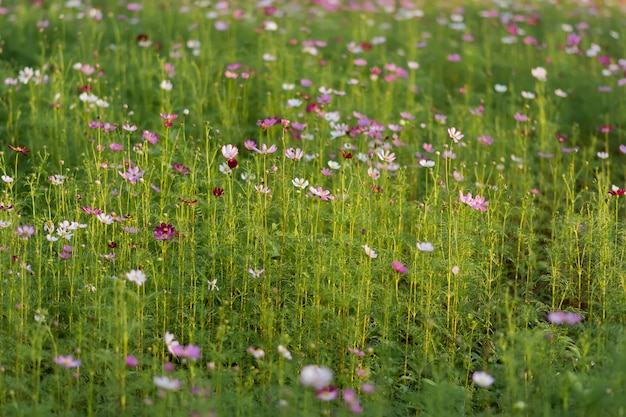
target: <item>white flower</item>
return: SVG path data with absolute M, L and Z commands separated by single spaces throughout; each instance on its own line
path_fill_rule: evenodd
M 172 82 L 169 80 L 163 80 L 160 84 L 160 88 L 166 91 L 171 91 L 173 87 Z
M 448 133 L 450 138 L 456 143 L 457 143 L 465 136 L 459 131 L 455 129 L 457 128 L 452 127 L 450 128 L 448 128 Z
M 609 158 L 609 154 L 606 152 L 598 152 L 597 155 L 600 159 L 605 159 Z
M 536 96 L 532 92 L 522 91 L 521 94 L 523 98 L 531 100 L 535 98 Z
M 262 184 L 258 185 L 255 185 L 254 187 L 257 192 L 263 194 L 268 194 L 272 191 L 269 188 Z
M 156 386 L 161 389 L 171 391 L 177 391 L 181 386 L 181 382 L 175 379 L 171 379 L 166 376 L 153 376 L 153 380 Z
M 333 378 L 333 374 L 332 370 L 323 366 L 313 365 L 309 365 L 304 367 L 303 367 L 300 373 L 300 380 L 303 385 L 312 387 L 316 389 L 316 390 L 320 390 L 330 385 Z
M 332 169 L 337 170 L 341 168 L 341 166 L 338 162 L 334 161 L 330 160 L 332 161 L 328 161 L 328 166 Z
M 384 162 L 388 162 L 390 163 L 394 161 L 396 157 L 394 152 L 393 154 L 388 150 L 384 150 L 380 149 L 377 153 L 378 158 L 382 161 Z
M 263 56 L 264 61 L 275 61 L 277 57 L 269 53 L 264 53 Z
M 432 252 L 434 249 L 434 247 L 432 243 L 430 242 L 418 242 L 417 245 L 418 250 L 419 250 L 423 252 Z
M 285 83 L 283 83 L 282 86 L 283 90 L 288 90 L 286 91 L 293 90 L 295 88 L 295 84 Z
M 431 168 L 435 166 L 435 161 L 423 159 L 419 161 L 420 166 L 427 168 Z
M 478 386 L 482 388 L 487 388 L 491 386 L 495 381 L 494 377 L 487 373 L 483 371 L 477 371 L 472 374 L 472 379 L 474 383 Z
M 101 213 L 97 215 L 97 219 L 101 222 L 107 225 L 111 225 L 113 222 L 114 221 L 112 216 L 108 214 L 104 213 Z
M 134 282 L 138 286 L 142 286 L 143 284 L 146 280 L 146 276 L 144 272 L 140 270 L 131 270 L 130 272 L 126 273 L 126 277 L 129 281 Z
M 217 279 L 216 279 L 209 281 L 207 280 L 208 285 L 210 290 L 213 291 L 217 290 L 218 292 L 219 290 L 219 289 L 217 285 Z
M 292 360 L 292 356 L 288 349 L 286 348 L 282 345 L 278 345 L 277 349 L 279 353 L 282 356 L 286 359 L 288 360 Z
M 558 89 L 554 91 L 554 93 L 556 96 L 564 98 L 567 97 L 567 93 L 560 89 Z
M 494 86 L 494 90 L 499 93 L 503 93 L 507 91 L 507 87 L 506 85 L 496 84 Z
M 363 245 L 363 248 L 367 256 L 371 257 L 369 258 L 375 259 L 378 257 L 377 253 L 367 245 Z
M 2 181 L 8 184 L 12 183 L 15 180 L 11 177 L 6 175 L 2 175 L 0 178 L 2 179 Z
M 309 184 L 308 180 L 306 180 L 302 178 L 295 178 L 292 180 L 292 184 L 296 187 L 300 188 L 301 189 L 305 189 Z
M 531 69 L 531 72 L 534 77 L 538 80 L 544 82 L 546 82 L 547 71 L 545 68 L 541 67 L 538 67 Z
M 227 162 L 222 162 L 224 163 L 220 164 L 218 168 L 220 172 L 226 175 L 228 175 L 232 174 L 232 169 L 228 166 Z
M 303 101 L 299 99 L 289 99 L 286 106 L 287 108 L 298 107 L 303 103 Z

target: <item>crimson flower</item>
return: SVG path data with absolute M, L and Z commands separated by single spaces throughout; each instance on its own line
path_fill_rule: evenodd
M 172 241 L 174 240 L 174 238 L 178 233 L 172 224 L 161 223 L 155 230 L 153 236 L 154 234 L 155 239 L 163 241 L 165 240 Z
M 218 187 L 214 187 L 216 188 L 213 188 L 212 192 L 215 197 L 219 197 L 223 195 L 224 191 L 224 190 Z

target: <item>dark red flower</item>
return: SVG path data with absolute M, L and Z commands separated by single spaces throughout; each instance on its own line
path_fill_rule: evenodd
M 228 167 L 232 169 L 236 168 L 238 165 L 238 161 L 234 158 L 230 158 L 232 159 L 228 159 L 227 162 Z
M 155 239 L 160 240 L 164 240 L 173 241 L 174 238 L 178 233 L 172 225 L 173 224 L 169 224 L 162 223 L 155 228 L 154 235 Z
M 216 188 L 213 188 L 212 192 L 215 197 L 219 197 L 223 195 L 224 191 L 224 190 L 218 187 L 214 187 Z

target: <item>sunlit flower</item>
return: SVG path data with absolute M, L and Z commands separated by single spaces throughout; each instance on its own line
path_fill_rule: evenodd
M 489 374 L 483 371 L 477 371 L 472 374 L 472 381 L 478 386 L 482 388 L 487 388 L 491 386 L 495 381 L 495 378 Z
M 178 118 L 178 114 L 172 114 L 160 113 L 160 116 L 163 120 L 164 126 L 167 127 L 172 127 L 173 125 L 173 120 L 177 119 Z
M 219 287 L 217 285 L 217 279 L 214 279 L 210 281 L 208 279 L 207 281 L 209 288 L 209 290 L 214 291 L 219 291 Z
M 107 225 L 111 225 L 112 224 L 114 220 L 112 216 L 110 214 L 100 213 L 95 217 L 101 222 Z

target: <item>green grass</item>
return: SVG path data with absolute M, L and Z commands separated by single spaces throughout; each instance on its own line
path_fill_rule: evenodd
M 626 55 L 623 5 L 602 5 L 592 14 L 589 5 L 530 2 L 513 9 L 471 2 L 390 9 L 333 9 L 301 0 L 267 6 L 248 2 L 144 2 L 142 10 L 129 10 L 124 2 L 50 3 L 0 2 L 0 80 L 0 175 L 0 411 L 10 416 L 288 416 L 351 415 L 361 407 L 365 416 L 625 416 L 626 298 L 623 196 L 608 194 L 626 185 L 623 163 Z M 309 364 L 331 369 L 338 399 L 322 402 L 301 372 Z M 583 318 L 577 324 L 553 324 L 547 317 L 556 311 Z M 492 386 L 480 387 L 471 377 L 480 370 L 496 378 Z M 578 49 L 568 45 L 567 25 L 581 37 Z M 167 376 L 174 389 L 159 388 L 153 378 Z M 28 80 L 17 76 L 28 67 L 41 72 Z M 457 143 L 447 132 L 453 126 L 465 136 Z M 532 75 L 539 66 L 548 70 L 545 82 Z M 147 279 L 139 285 L 128 279 L 139 270 Z M 468 193 L 489 205 L 465 204 Z M 227 144 L 237 147 L 238 155 L 225 156 Z M 499 10 L 498 18 L 481 16 L 487 9 Z M 291 148 L 303 151 L 299 160 L 288 157 Z M 293 185 L 296 178 L 309 182 L 303 189 Z M 176 114 L 169 127 L 161 114 Z M 164 79 L 172 82 L 172 91 L 161 88 Z M 355 392 L 358 404 L 342 398 Z

